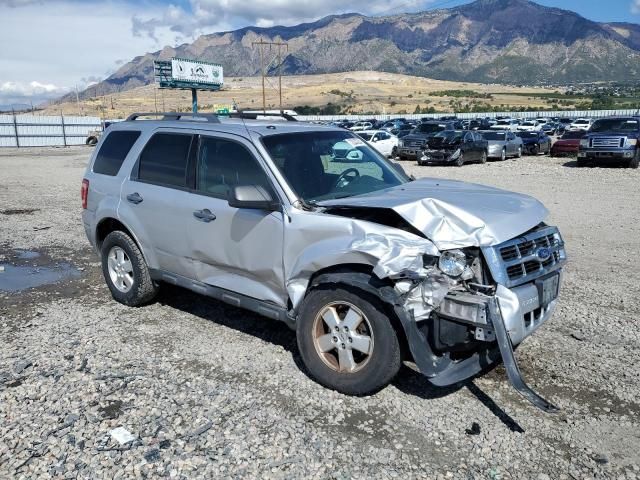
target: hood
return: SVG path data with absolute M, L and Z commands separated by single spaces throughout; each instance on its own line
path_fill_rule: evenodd
M 473 246 L 480 247 L 495 245 L 515 237 L 533 228 L 546 218 L 548 211 L 539 201 L 529 196 L 486 186 L 458 181 L 437 179 L 422 179 L 380 191 L 348 198 L 319 202 L 320 206 L 333 206 L 392 209 L 435 244 L 439 250 Z
M 578 146 L 580 143 L 580 139 L 563 139 L 559 138 L 554 144 L 555 145 L 565 145 Z
M 639 137 L 640 133 L 636 131 L 622 130 L 607 130 L 609 131 L 587 132 L 586 136 L 590 138 L 600 136 L 610 136 L 612 135 L 617 136 L 621 136 L 635 138 Z

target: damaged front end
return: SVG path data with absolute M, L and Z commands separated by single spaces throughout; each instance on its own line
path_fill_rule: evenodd
M 528 387 L 520 375 L 513 352 L 514 348 L 550 318 L 555 308 L 561 280 L 561 270 L 566 260 L 564 244 L 556 227 L 540 226 L 518 238 L 493 247 L 460 249 L 442 252 L 439 257 L 424 255 L 422 268 L 417 276 L 415 270 L 387 272 L 394 283 L 396 313 L 402 322 L 414 360 L 419 369 L 435 385 L 444 386 L 453 384 L 473 376 L 502 358 L 510 381 L 516 389 L 536 406 L 547 412 L 557 411 L 555 407 Z

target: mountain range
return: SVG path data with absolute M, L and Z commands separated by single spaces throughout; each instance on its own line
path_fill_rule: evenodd
M 103 81 L 84 90 L 83 98 L 125 90 L 153 82 L 153 60 L 166 60 L 172 57 L 192 58 L 223 64 L 225 76 L 256 76 L 261 72 L 260 53 L 251 43 L 258 40 L 287 42 L 288 50 L 279 66 L 287 75 L 344 72 L 358 70 L 372 70 L 459 81 L 512 84 L 560 84 L 599 81 L 640 81 L 640 25 L 631 23 L 601 23 L 589 20 L 571 11 L 543 6 L 528 0 L 479 0 L 453 8 L 378 17 L 372 17 L 354 13 L 328 16 L 317 21 L 294 26 L 252 27 L 200 36 L 195 41 L 136 57 Z M 278 65 L 271 64 L 271 72 L 277 70 Z

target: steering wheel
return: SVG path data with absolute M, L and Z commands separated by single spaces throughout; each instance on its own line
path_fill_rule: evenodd
M 348 168 L 340 175 L 335 184 L 333 188 L 335 189 L 338 188 L 343 187 L 347 185 L 360 177 L 359 171 L 355 168 Z M 354 174 L 352 179 L 348 179 L 349 174 Z M 344 181 L 344 185 L 340 185 Z

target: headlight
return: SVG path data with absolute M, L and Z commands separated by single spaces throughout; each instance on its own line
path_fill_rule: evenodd
M 587 139 L 581 139 L 580 142 L 580 147 L 587 148 L 589 147 L 589 140 Z
M 440 270 L 447 275 L 454 277 L 460 276 L 465 270 L 467 266 L 466 256 L 464 252 L 460 250 L 450 250 L 442 253 L 439 259 L 438 265 Z
M 404 147 L 404 140 L 400 139 L 398 142 L 398 146 L 400 147 Z
M 628 147 L 635 146 L 638 144 L 638 140 L 636 139 L 627 138 L 625 144 Z

